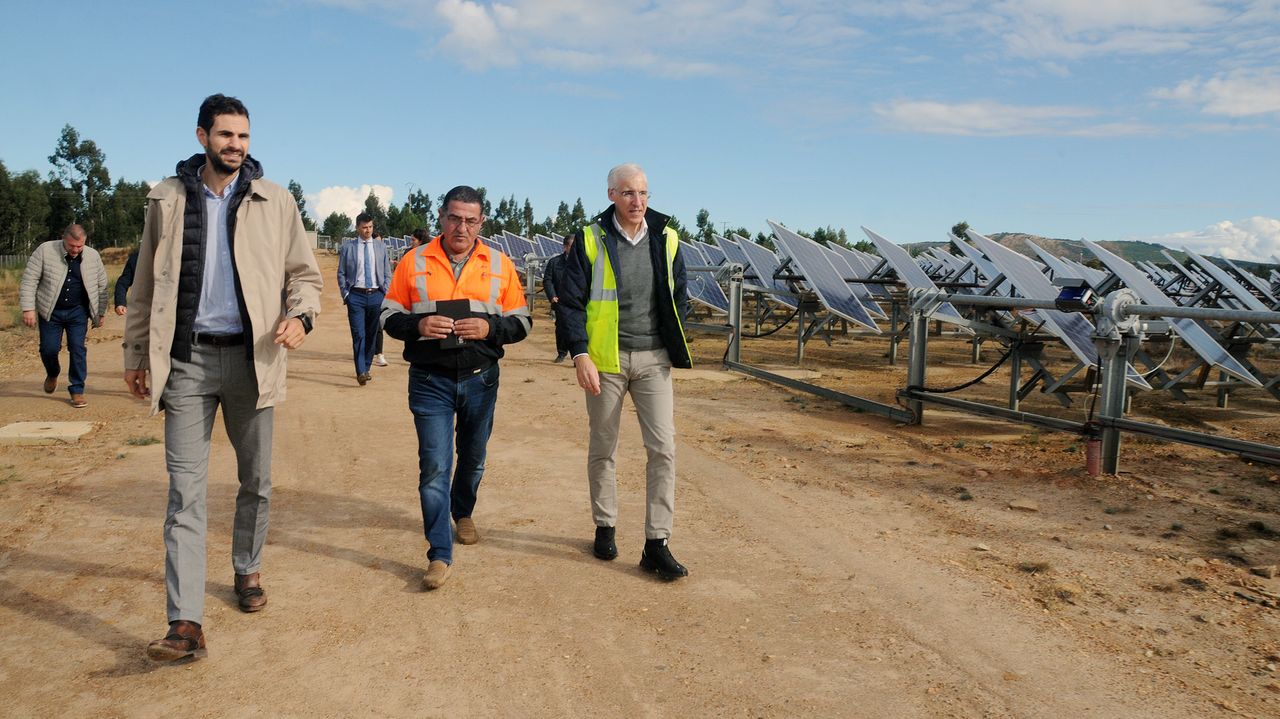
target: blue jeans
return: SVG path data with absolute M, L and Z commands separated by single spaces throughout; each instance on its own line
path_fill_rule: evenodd
M 413 415 L 419 443 L 419 492 L 424 524 L 424 534 L 429 544 L 428 561 L 439 560 L 451 564 L 453 539 L 450 520 L 471 516 L 484 470 L 487 444 L 492 428 L 499 381 L 499 368 L 496 364 L 482 372 L 459 380 L 429 373 L 412 365 L 409 372 L 409 406 Z M 457 467 L 451 484 L 450 479 L 454 451 L 455 416 Z
M 48 377 L 59 377 L 61 372 L 59 357 L 61 349 L 63 331 L 66 333 L 70 365 L 68 374 L 69 384 L 68 389 L 71 394 L 84 394 L 87 371 L 86 337 L 89 321 L 89 313 L 82 305 L 69 309 L 54 309 L 49 320 L 39 318 L 38 324 L 40 337 L 39 352 Z
M 357 374 L 369 373 L 375 351 L 375 342 L 380 333 L 380 314 L 384 296 L 382 292 L 365 293 L 352 288 L 347 297 L 347 313 L 352 337 L 353 357 Z

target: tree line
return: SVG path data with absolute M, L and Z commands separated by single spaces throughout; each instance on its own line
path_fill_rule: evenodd
M 533 207 L 527 196 L 521 203 L 514 195 L 500 199 L 495 209 L 484 187 L 477 187 L 482 199 L 481 212 L 486 218 L 479 234 L 487 237 L 507 231 L 525 237 L 556 234 L 567 236 L 577 231 L 600 211 L 588 215 L 579 196 L 571 207 L 565 200 L 560 202 L 555 213 L 537 221 Z M 431 196 L 423 190 L 415 190 L 401 206 L 385 206 L 372 191 L 366 196 L 363 212 L 373 218 L 375 233 L 390 237 L 408 236 L 418 229 L 425 229 L 431 236 L 439 233 L 437 214 L 432 211 L 433 203 Z M 684 241 L 698 240 L 708 244 L 716 244 L 714 235 L 728 237 L 734 234 L 751 240 L 752 234 L 747 228 L 723 226 L 718 232 L 708 210 L 704 208 L 697 213 L 695 229 L 689 230 L 672 215 L 668 223 Z M 874 253 L 874 245 L 865 240 L 850 244 L 846 230 L 826 226 L 810 231 L 797 231 L 823 245 L 836 244 Z M 336 210 L 326 217 L 318 233 L 334 238 L 354 236 L 353 218 Z M 305 203 L 300 187 L 291 182 L 291 188 L 306 221 Z M 774 244 L 769 234 L 759 232 L 754 234 L 754 240 L 772 249 Z M 444 194 L 435 197 L 435 207 L 442 205 Z
M 139 243 L 150 185 L 144 181 L 131 182 L 119 177 L 113 184 L 103 152 L 92 139 L 83 138 L 73 126 L 66 124 L 48 160 L 52 168 L 45 178 L 34 170 L 11 173 L 0 159 L 0 255 L 28 255 L 38 243 L 57 238 L 73 221 L 84 226 L 94 247 L 130 247 Z M 491 203 L 484 187 L 478 187 L 486 220 L 480 234 L 491 236 L 506 231 L 525 236 L 558 234 L 568 236 L 586 224 L 598 211 L 588 215 L 580 196 L 572 204 L 561 200 L 553 214 L 537 219 L 530 199 L 518 200 L 514 194 Z M 402 204 L 386 206 L 370 191 L 363 210 L 374 219 L 375 230 L 385 236 L 402 237 L 422 228 L 432 235 L 439 233 L 437 209 L 443 201 L 443 192 L 434 198 L 423 189 L 415 189 Z M 335 238 L 353 235 L 353 217 L 333 211 L 318 227 L 308 212 L 302 186 L 292 179 L 288 184 L 306 228 Z M 707 209 L 700 209 L 692 231 L 672 216 L 670 224 L 684 241 L 699 240 L 714 245 L 714 235 L 753 237 L 747 228 L 723 226 L 718 233 Z M 836 244 L 868 250 L 870 242 L 849 243 L 845 230 L 828 227 L 799 232 L 823 244 Z M 754 235 L 756 241 L 773 248 L 769 234 L 761 232 Z
M 131 182 L 119 177 L 113 184 L 106 166 L 106 156 L 93 140 L 82 138 L 76 129 L 68 124 L 62 130 L 53 152 L 48 158 L 52 170 L 43 179 L 35 169 L 12 173 L 0 160 L 0 255 L 29 254 L 38 243 L 60 237 L 63 230 L 72 223 L 84 225 L 94 246 L 129 246 L 137 243 L 141 233 L 149 185 L 143 181 Z

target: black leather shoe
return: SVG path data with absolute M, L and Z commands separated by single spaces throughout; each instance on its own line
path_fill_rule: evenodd
M 597 558 L 608 561 L 614 559 L 618 556 L 618 552 L 615 542 L 615 527 L 607 527 L 597 526 L 595 532 L 595 538 L 593 548 L 593 553 Z
M 639 565 L 644 571 L 657 574 L 659 578 L 670 581 L 688 576 L 688 570 L 674 558 L 670 552 L 665 539 L 646 540 L 645 546 Z

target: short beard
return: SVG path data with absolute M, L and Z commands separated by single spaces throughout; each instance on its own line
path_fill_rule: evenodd
M 207 159 L 215 171 L 221 175 L 231 175 L 238 171 L 239 167 L 233 167 L 228 165 L 218 156 L 207 149 L 206 154 Z

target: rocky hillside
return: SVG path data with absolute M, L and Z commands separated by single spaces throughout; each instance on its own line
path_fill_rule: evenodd
M 989 238 L 1003 245 L 1028 256 L 1035 256 L 1026 242 L 1030 241 L 1058 257 L 1067 257 L 1081 261 L 1087 261 L 1093 258 L 1080 241 L 1074 240 L 1048 238 L 1025 233 L 1011 232 L 989 234 Z M 1159 251 L 1166 250 L 1181 261 L 1185 257 L 1183 252 L 1154 243 L 1131 241 L 1101 241 L 1099 245 L 1131 262 L 1148 261 L 1159 263 L 1167 262 Z M 931 247 L 938 247 L 947 245 L 941 241 L 903 245 L 914 255 Z

